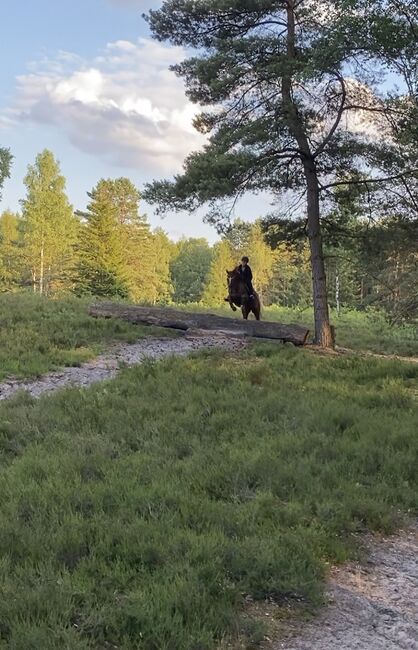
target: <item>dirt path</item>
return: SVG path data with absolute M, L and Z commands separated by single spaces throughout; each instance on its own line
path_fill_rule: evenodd
M 219 348 L 231 350 L 240 349 L 245 345 L 244 340 L 215 336 L 196 336 L 190 335 L 189 337 L 175 338 L 149 338 L 141 340 L 134 344 L 121 344 L 114 347 L 106 353 L 78 367 L 63 368 L 58 371 L 51 372 L 39 378 L 24 380 L 12 379 L 0 382 L 0 400 L 8 399 L 21 390 L 25 390 L 35 397 L 70 386 L 78 386 L 85 387 L 98 382 L 115 377 L 122 366 L 133 366 L 141 363 L 146 359 L 160 359 L 170 356 L 185 356 L 191 353 L 202 349 Z
M 418 650 L 418 527 L 411 532 L 404 532 L 391 538 L 370 542 L 370 555 L 367 563 L 363 566 L 351 564 L 332 571 L 328 593 L 330 602 L 328 606 L 311 622 L 301 625 L 300 621 L 290 623 L 286 633 L 280 633 L 281 640 L 264 647 L 274 650 Z

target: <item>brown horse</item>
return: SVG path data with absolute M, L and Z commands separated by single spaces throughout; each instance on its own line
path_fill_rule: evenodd
M 227 276 L 228 298 L 224 299 L 230 304 L 232 310 L 236 311 L 239 306 L 242 312 L 243 317 L 246 321 L 250 313 L 252 312 L 257 320 L 260 320 L 261 308 L 260 298 L 256 292 L 251 299 L 246 284 L 242 279 L 238 269 L 237 268 L 232 271 L 227 271 Z

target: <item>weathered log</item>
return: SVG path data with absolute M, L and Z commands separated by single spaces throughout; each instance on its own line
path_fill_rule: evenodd
M 208 313 L 200 313 L 186 312 L 169 308 L 135 306 L 113 303 L 97 303 L 90 306 L 89 313 L 92 317 L 117 318 L 133 323 L 150 325 L 186 331 L 190 329 L 214 331 L 224 330 L 234 332 L 239 335 L 252 338 L 271 339 L 288 341 L 296 345 L 305 345 L 310 331 L 301 325 L 251 320 L 247 321 L 224 317 Z

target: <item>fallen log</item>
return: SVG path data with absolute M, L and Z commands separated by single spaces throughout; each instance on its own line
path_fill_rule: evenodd
M 200 313 L 186 312 L 169 308 L 136 306 L 113 303 L 97 303 L 90 306 L 89 311 L 90 315 L 97 318 L 118 318 L 133 323 L 150 325 L 184 331 L 191 330 L 228 331 L 235 335 L 253 338 L 280 340 L 302 346 L 307 342 L 309 330 L 301 325 L 293 324 L 283 324 L 269 321 L 241 320 L 216 315 L 208 313 Z

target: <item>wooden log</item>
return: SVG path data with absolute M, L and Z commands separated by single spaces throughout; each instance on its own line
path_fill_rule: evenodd
M 198 330 L 217 331 L 221 330 L 235 332 L 239 335 L 254 338 L 288 341 L 296 345 L 305 345 L 310 331 L 301 325 L 293 324 L 281 324 L 276 322 L 247 320 L 224 317 L 208 313 L 186 312 L 169 308 L 136 306 L 114 303 L 97 303 L 90 306 L 89 313 L 92 317 L 117 318 L 133 323 L 144 324 L 185 331 L 190 329 Z

